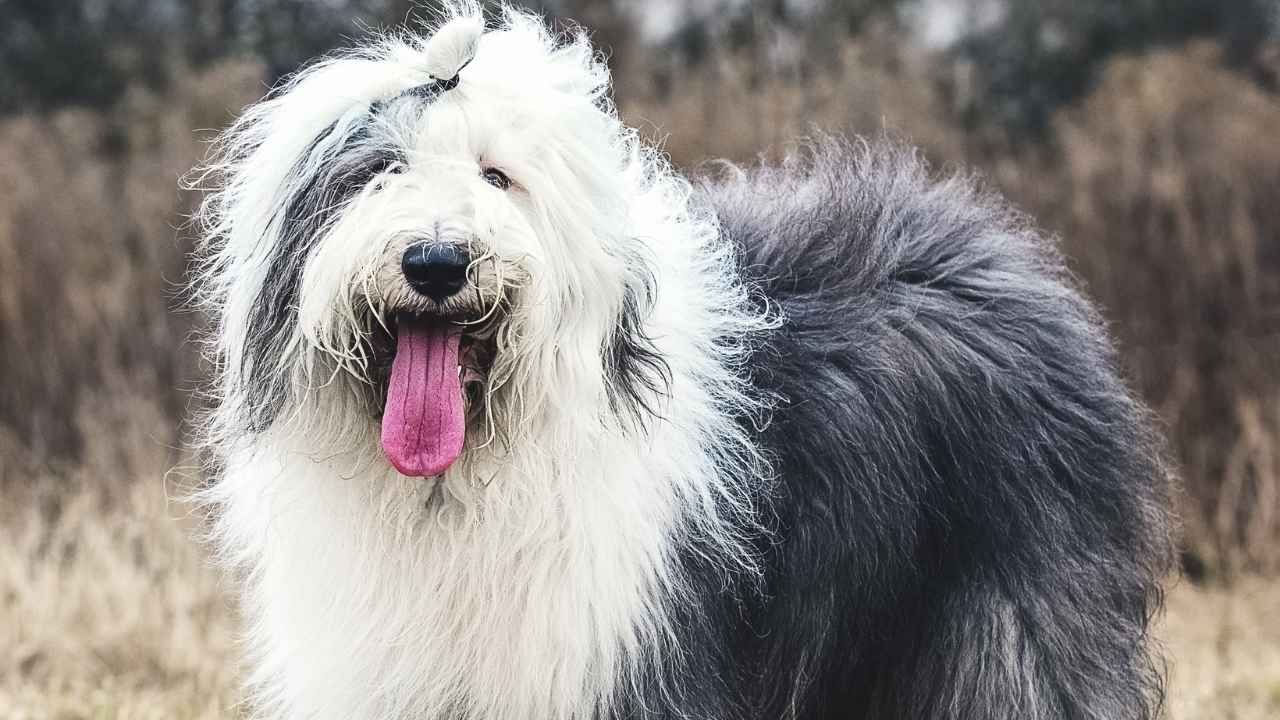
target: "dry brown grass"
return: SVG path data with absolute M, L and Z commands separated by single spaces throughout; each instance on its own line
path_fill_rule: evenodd
M 16 445 L 11 436 L 0 437 L 4 461 L 0 485 L 8 489 L 0 514 L 4 540 L 0 548 L 0 717 L 16 720 L 23 718 L 166 718 L 231 718 L 236 701 L 236 650 L 233 612 L 220 580 L 190 535 L 194 527 L 183 504 L 170 500 L 174 484 L 164 473 L 174 456 L 145 429 L 162 418 L 158 408 L 139 403 L 128 406 L 128 419 L 106 418 L 87 427 L 81 462 L 52 468 Z
M 134 91 L 107 117 L 67 111 L 48 118 L 23 117 L 0 123 L 0 378 L 0 651 L 0 718 L 227 718 L 235 698 L 232 620 L 218 580 L 177 520 L 185 511 L 167 501 L 165 470 L 183 462 L 179 422 L 197 374 L 193 352 L 185 341 L 195 319 L 174 312 L 173 294 L 184 273 L 184 243 L 176 230 L 194 199 L 179 193 L 178 179 L 202 153 L 200 128 L 221 125 L 256 92 L 257 68 L 232 64 L 199 75 L 171 98 Z
M 118 473 L 119 448 L 91 441 L 83 465 L 58 472 L 6 464 L 5 474 L 22 473 L 30 486 L 0 510 L 6 540 L 0 547 L 0 717 L 16 720 L 49 718 L 191 720 L 235 717 L 238 694 L 234 614 L 229 588 L 223 585 L 190 535 L 194 528 L 184 505 L 171 500 L 173 482 L 163 480 L 168 455 L 143 434 L 121 439 L 135 463 L 126 469 L 139 479 L 125 484 L 102 480 Z M 1268 720 L 1280 716 L 1280 590 L 1280 581 L 1250 578 L 1230 588 L 1180 584 L 1170 593 L 1167 618 L 1160 630 L 1171 664 L 1170 720 Z
M 1200 587 L 1184 582 L 1173 589 L 1168 598 L 1167 615 L 1159 631 L 1171 669 L 1169 720 L 1272 720 L 1280 716 L 1280 622 L 1280 581 L 1251 577 L 1230 586 Z

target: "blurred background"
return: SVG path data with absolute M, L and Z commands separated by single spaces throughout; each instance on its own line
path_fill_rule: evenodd
M 775 156 L 813 127 L 909 139 L 939 169 L 973 168 L 1060 239 L 1069 262 L 1114 327 L 1125 370 L 1162 420 L 1182 479 L 1183 577 L 1171 582 L 1168 619 L 1159 628 L 1173 670 L 1169 713 L 1175 718 L 1280 718 L 1280 258 L 1280 0 L 648 0 L 529 2 L 562 24 L 586 24 L 612 64 L 621 113 L 686 169 L 715 156 L 747 162 Z M 202 320 L 181 310 L 177 296 L 192 241 L 183 223 L 200 199 L 178 183 L 237 111 L 310 57 L 431 12 L 410 0 L 0 0 L 0 718 L 223 718 L 238 714 L 234 604 L 228 589 L 190 537 L 200 526 L 179 495 L 200 477 L 183 443 L 183 422 L 203 373 L 190 337 Z

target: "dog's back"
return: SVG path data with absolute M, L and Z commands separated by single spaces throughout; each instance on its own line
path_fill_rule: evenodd
M 784 319 L 752 355 L 751 373 L 758 390 L 777 404 L 757 436 L 776 466 L 778 481 L 769 505 L 775 541 L 761 545 L 768 569 L 760 588 L 747 587 L 706 611 L 722 620 L 702 643 L 704 675 L 731 678 L 746 717 L 1007 718 L 1148 718 L 1157 714 L 1163 683 L 1147 648 L 1149 620 L 1160 604 L 1159 582 L 1170 559 L 1169 481 L 1148 415 L 1118 379 L 1111 345 L 1093 308 L 1080 296 L 1054 249 L 1001 201 L 959 177 L 934 182 L 914 152 L 892 144 L 821 138 L 780 167 L 727 172 L 702 188 L 741 255 L 740 272 Z

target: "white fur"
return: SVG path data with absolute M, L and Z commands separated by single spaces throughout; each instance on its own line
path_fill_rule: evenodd
M 479 42 L 483 29 L 483 21 L 479 16 L 465 15 L 455 19 L 437 30 L 424 45 L 422 52 L 425 58 L 425 69 L 434 78 L 444 80 L 454 77 L 462 67 L 473 59 L 478 49 Z
M 253 707 L 261 716 L 291 718 L 471 718 L 529 720 L 594 716 L 627 688 L 639 663 L 657 660 L 668 647 L 668 608 L 683 595 L 671 559 L 682 537 L 710 542 L 724 567 L 754 567 L 745 544 L 752 492 L 766 470 L 734 419 L 760 409 L 742 379 L 743 339 L 770 321 L 749 307 L 713 217 L 690 208 L 690 187 L 620 122 L 607 100 L 608 74 L 584 37 L 551 38 L 539 19 L 507 9 L 499 29 L 480 36 L 478 8 L 460 3 L 433 39 L 399 38 L 319 63 L 247 113 L 222 140 L 204 176 L 215 188 L 201 216 L 207 238 L 199 296 L 214 319 L 209 355 L 220 372 L 214 406 L 205 427 L 222 476 L 199 498 L 211 507 L 219 555 L 242 581 Z M 351 401 L 367 379 L 359 344 L 362 308 L 384 309 L 409 300 L 391 269 L 409 233 L 438 222 L 475 237 L 491 261 L 479 282 L 488 298 L 511 301 L 499 331 L 499 354 L 486 388 L 486 427 L 470 427 L 463 459 L 438 479 L 402 478 L 381 455 L 377 421 Z M 293 389 L 291 404 L 265 433 L 246 433 L 239 418 L 257 403 L 241 372 L 250 314 L 291 187 L 323 169 L 304 163 L 306 147 L 336 121 L 331 143 L 372 104 L 455 69 L 473 55 L 458 87 L 432 104 L 425 115 L 391 112 L 385 123 L 410 152 L 406 171 L 381 178 L 355 198 L 307 260 L 294 335 L 278 378 Z M 624 288 L 640 259 L 649 264 L 658 290 L 645 329 L 670 367 L 672 381 L 657 420 L 641 425 L 613 411 L 602 350 L 614 334 Z M 481 163 L 496 163 L 520 186 L 503 194 L 477 177 Z

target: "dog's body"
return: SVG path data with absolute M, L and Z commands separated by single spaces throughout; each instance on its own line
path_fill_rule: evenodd
M 958 178 L 935 184 L 910 152 L 822 139 L 779 169 L 733 170 L 694 191 L 620 124 L 606 98 L 607 74 L 584 39 L 553 40 L 537 19 L 508 11 L 499 30 L 481 35 L 475 7 L 463 7 L 426 45 L 398 42 L 314 66 L 236 125 L 211 170 L 218 184 L 203 214 L 208 238 L 199 292 L 215 318 L 211 357 L 222 373 L 216 404 L 206 421 L 218 476 L 201 497 L 216 511 L 215 539 L 226 563 L 242 572 L 255 706 L 263 716 L 297 718 L 895 718 L 1146 719 L 1157 713 L 1160 679 L 1145 645 L 1168 552 L 1165 474 L 1144 413 L 1116 378 L 1109 342 L 1050 248 L 1002 205 Z M 449 251 L 466 256 L 458 287 L 441 288 Z

